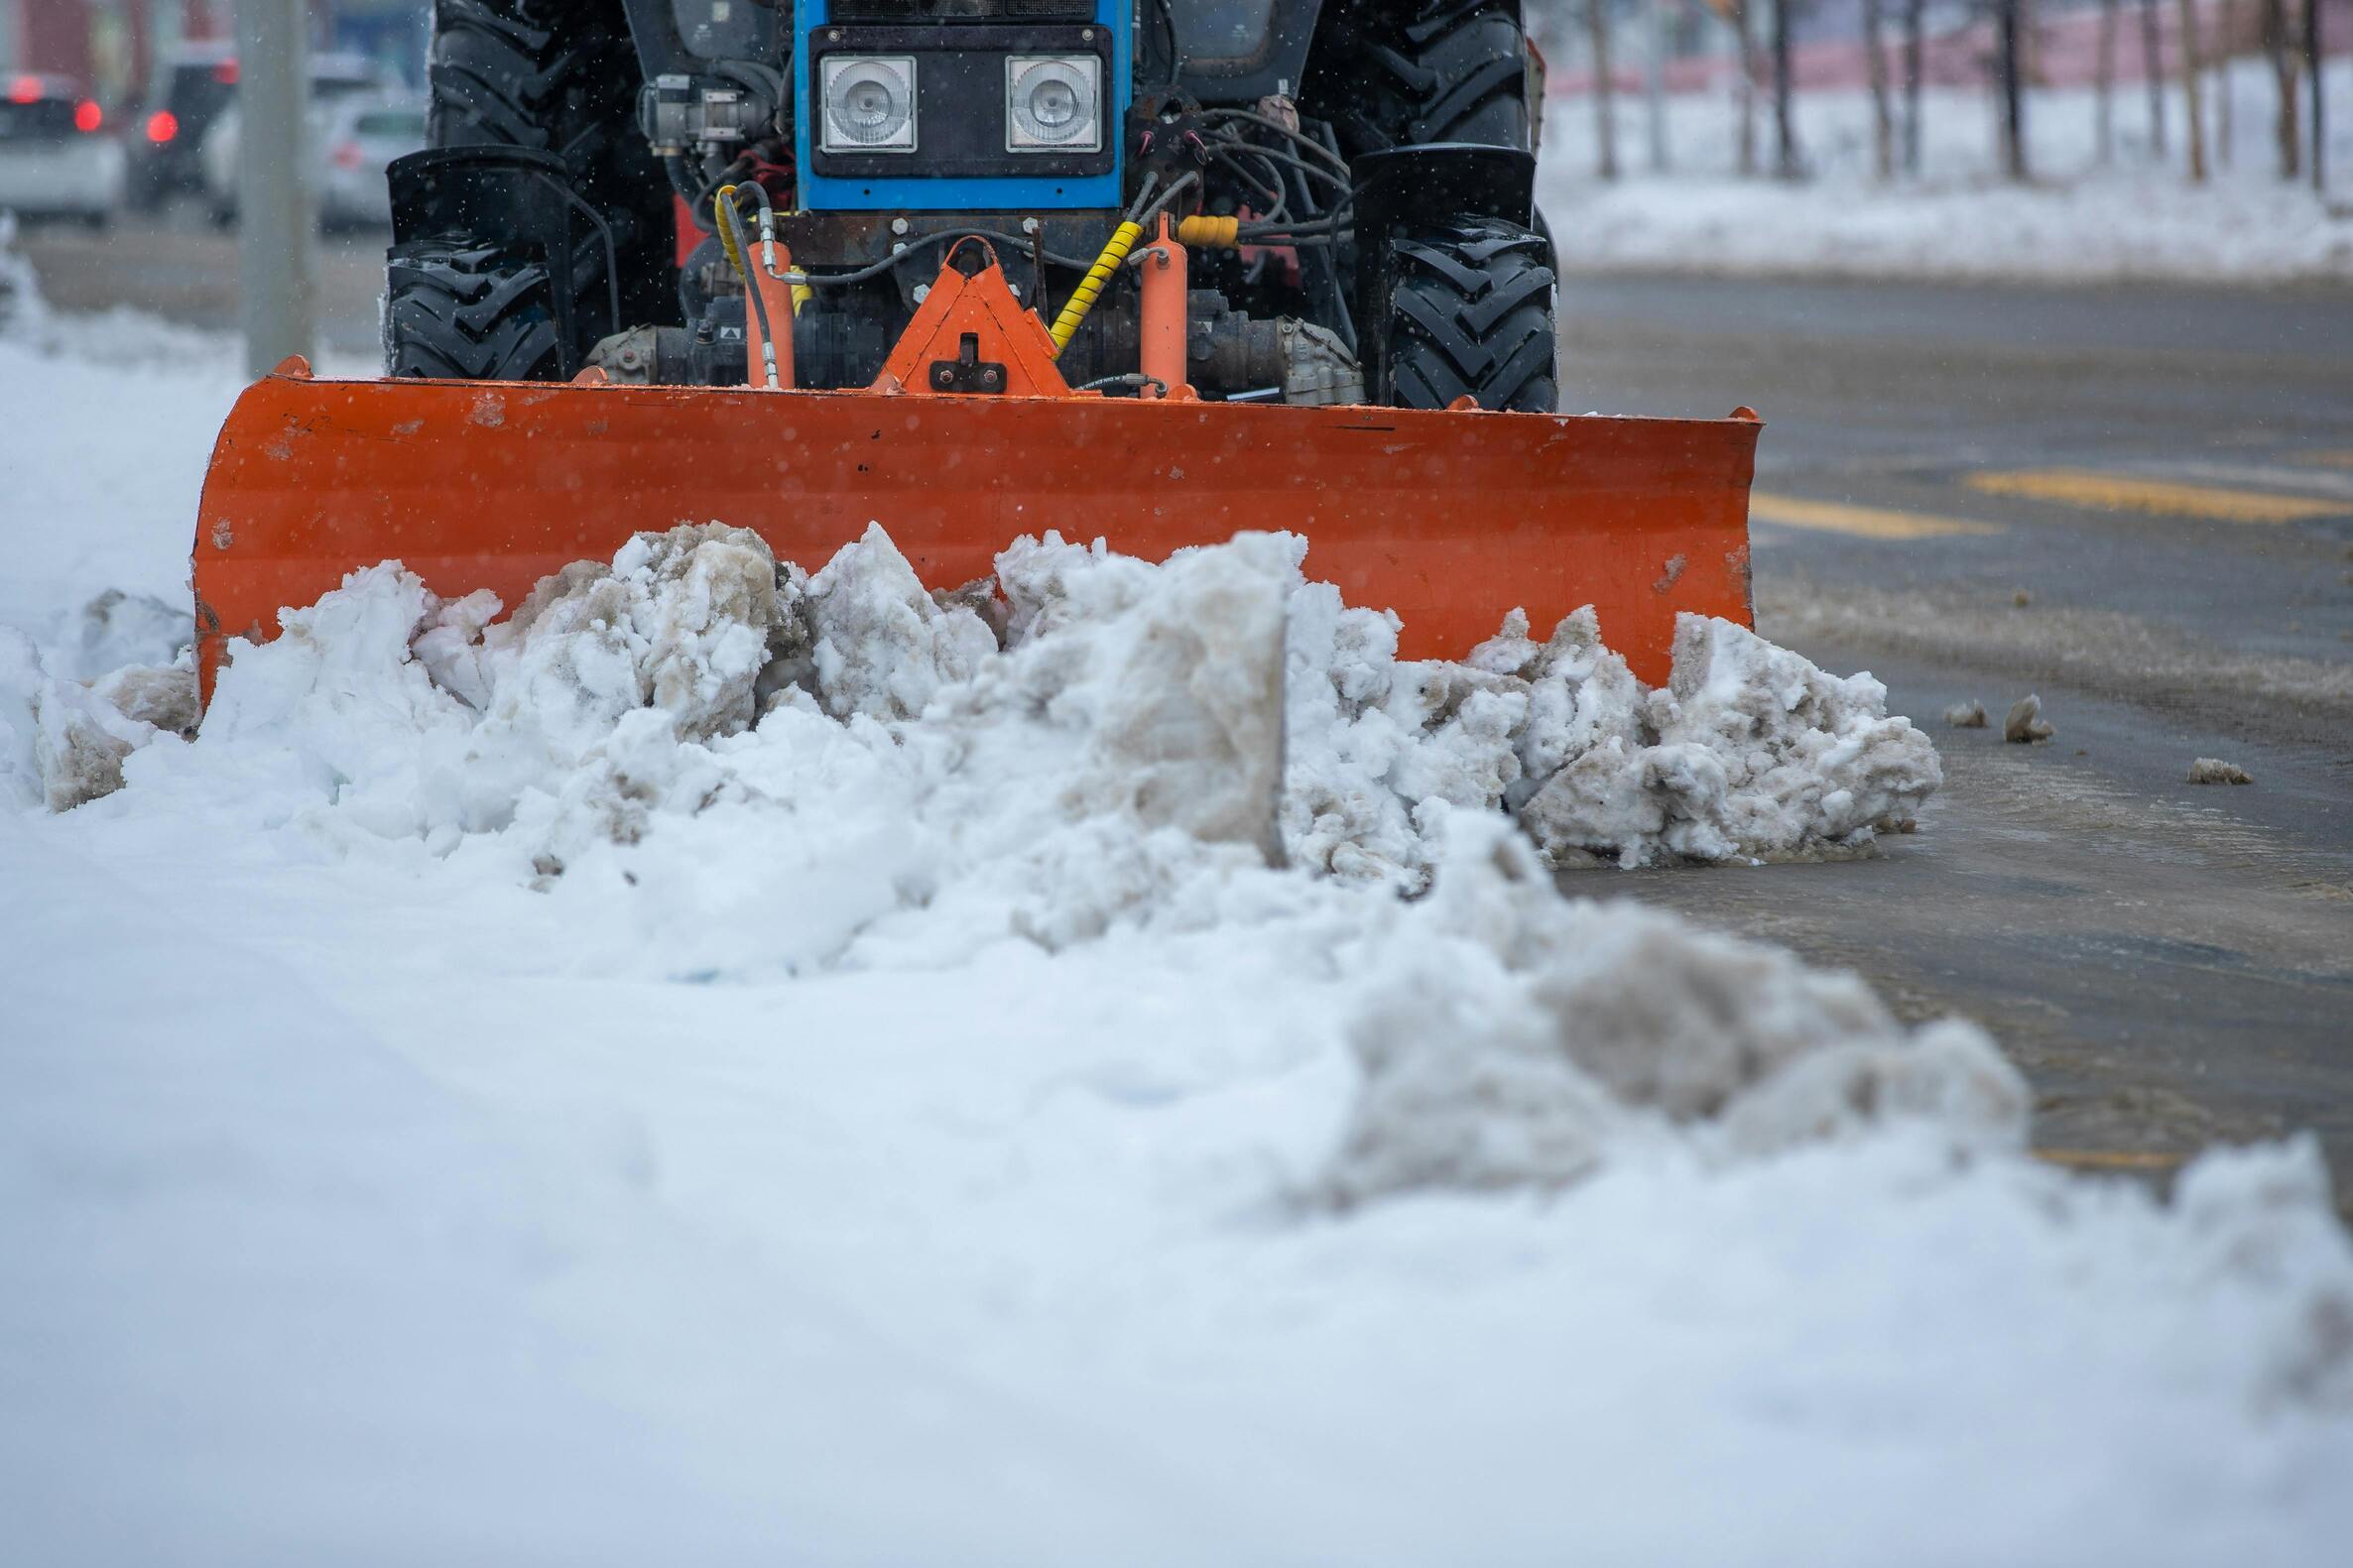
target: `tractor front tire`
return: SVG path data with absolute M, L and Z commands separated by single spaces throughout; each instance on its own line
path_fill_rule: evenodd
M 511 147 L 552 154 L 562 160 L 572 190 L 613 226 L 619 255 L 623 320 L 609 323 L 608 331 L 641 322 L 671 321 L 678 310 L 669 184 L 637 126 L 636 105 L 641 71 L 621 0 L 436 0 L 429 71 L 428 145 L 433 148 Z M 591 263 L 576 270 L 577 313 L 584 323 L 606 313 L 602 250 L 591 246 Z M 590 345 L 572 344 L 576 356 Z
M 508 247 L 457 236 L 437 236 L 394 247 L 388 260 L 388 292 L 384 325 L 385 364 L 388 377 L 499 381 L 552 380 L 559 376 L 563 357 L 553 284 L 546 264 Z
M 1405 408 L 1441 409 L 1468 395 L 1483 409 L 1550 413 L 1557 407 L 1556 353 L 1550 245 L 1534 230 L 1502 218 L 1472 217 L 1442 222 L 1397 238 L 1392 255 L 1387 372 L 1389 403 Z
M 1329 118 L 1348 158 L 1396 147 L 1455 143 L 1533 150 L 1530 114 L 1530 55 L 1517 0 L 1354 0 L 1328 9 L 1309 68 L 1302 104 Z

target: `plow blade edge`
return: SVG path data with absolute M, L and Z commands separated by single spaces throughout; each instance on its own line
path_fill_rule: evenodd
M 1404 657 L 1461 657 L 1519 605 L 1541 639 L 1558 617 L 1591 602 L 1607 639 L 1648 682 L 1664 680 L 1676 611 L 1750 620 L 1746 509 L 1759 423 L 1753 419 L 1682 421 L 1070 398 L 993 398 L 616 386 L 314 380 L 291 367 L 248 388 L 222 430 L 206 481 L 192 557 L 199 658 L 207 700 L 228 639 L 275 637 L 281 608 L 307 606 L 358 568 L 396 558 L 445 598 L 488 587 L 513 609 L 540 578 L 576 559 L 609 558 L 634 533 L 715 521 L 756 530 L 779 554 L 813 570 L 873 522 L 882 524 L 929 586 L 948 589 L 991 574 L 994 554 L 1018 536 L 1050 531 L 1154 560 L 1248 530 L 1294 530 L 1310 540 L 1307 575 L 1336 583 L 1349 603 L 1399 613 Z

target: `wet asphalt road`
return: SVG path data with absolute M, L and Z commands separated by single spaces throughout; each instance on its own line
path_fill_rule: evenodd
M 1909 1018 L 1961 1012 L 1988 1025 L 2037 1085 L 2039 1147 L 2076 1163 L 2160 1174 L 2204 1143 L 2315 1129 L 2353 1213 L 2353 292 L 2239 293 L 2138 287 L 2091 291 L 1582 278 L 1563 285 L 1564 409 L 1719 417 L 1744 402 L 1764 412 L 1754 551 L 1760 628 L 1835 670 L 1872 669 L 1942 749 L 1948 784 L 1912 834 L 1871 860 L 1727 871 L 1571 874 L 1573 891 L 1640 898 L 1865 972 Z M 36 235 L 29 247 L 61 305 L 142 304 L 202 325 L 234 324 L 234 243 L 183 215 L 132 236 Z M 320 273 L 322 328 L 328 347 L 363 354 L 374 344 L 382 236 L 332 239 Z M 1998 725 L 2013 698 L 2037 691 L 2058 733 L 2043 746 L 2005 745 Z M 2183 776 L 2196 757 L 2224 757 L 2254 775 L 2252 786 L 2191 786 Z M 1970 699 L 1986 704 L 1994 729 L 1947 730 L 1940 713 Z
M 2069 291 L 1588 279 L 1565 285 L 1564 408 L 1716 416 L 1743 402 L 1765 414 L 1754 545 L 1760 629 L 1839 671 L 1868 667 L 1938 741 L 1948 780 L 1916 833 L 1859 863 L 1568 878 L 1578 891 L 1622 893 L 1863 971 L 1910 1017 L 1961 1012 L 1987 1023 L 2036 1083 L 2039 1146 L 2076 1163 L 2161 1172 L 2204 1143 L 2314 1129 L 2328 1146 L 2342 1203 L 2353 1197 L 2353 292 Z M 2005 745 L 1998 728 L 2011 701 L 2032 690 L 2057 729 L 2048 744 Z M 2257 781 L 2246 787 L 2190 785 L 2184 775 L 2199 756 L 2236 761 Z M 1990 710 L 1989 730 L 1945 728 L 1943 710 L 1974 699 Z

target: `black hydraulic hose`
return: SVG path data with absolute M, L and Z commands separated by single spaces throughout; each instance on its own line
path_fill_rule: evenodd
M 1309 176 L 1325 181 L 1345 193 L 1353 191 L 1353 181 L 1344 167 L 1337 172 L 1309 162 L 1293 154 L 1276 149 L 1252 144 L 1249 150 L 1256 154 L 1295 168 Z
M 1226 107 L 1203 111 L 1203 120 L 1239 119 L 1270 129 L 1331 163 L 1339 174 L 1345 176 L 1350 173 L 1348 163 L 1336 153 L 1303 132 L 1275 118 L 1256 111 L 1237 107 Z
M 1148 230 L 1154 218 L 1187 188 L 1200 182 L 1200 178 L 1197 173 L 1188 172 L 1170 183 L 1160 194 L 1134 221 Z
M 599 233 L 606 260 L 606 280 L 612 331 L 625 331 L 627 324 L 623 321 L 617 245 L 610 223 L 592 206 L 571 189 L 568 184 L 543 170 L 533 169 L 527 171 L 548 184 L 587 218 Z
M 1079 392 L 1095 391 L 1113 388 L 1133 388 L 1139 390 L 1147 386 L 1156 388 L 1161 399 L 1167 398 L 1169 391 L 1167 383 L 1159 378 L 1139 373 L 1127 373 L 1109 376 L 1082 384 L 1071 390 Z
M 742 272 L 748 302 L 756 318 L 765 350 L 764 365 L 746 368 L 749 372 L 760 376 L 762 385 L 768 385 L 767 367 L 775 365 L 775 338 L 765 297 L 757 281 L 750 276 L 750 269 L 756 264 L 742 237 L 739 215 L 731 193 L 714 200 L 713 207 L 716 221 L 720 227 L 722 241 Z
M 975 236 L 1017 247 L 1031 247 L 1035 237 L 985 229 L 972 228 L 940 231 L 906 243 L 905 248 L 879 262 L 845 273 L 814 274 L 802 271 L 798 280 L 811 287 L 842 287 L 870 280 L 889 272 L 918 252 L 945 242 Z M 1039 251 L 1050 264 L 1069 270 L 1085 272 L 1092 263 L 1051 252 Z
M 1277 183 L 1265 183 L 1244 167 L 1234 151 L 1222 145 L 1212 150 L 1212 157 L 1261 193 L 1271 205 L 1260 221 L 1279 221 L 1288 211 L 1288 196 L 1280 184 L 1281 173 L 1270 166 L 1270 172 L 1276 176 Z

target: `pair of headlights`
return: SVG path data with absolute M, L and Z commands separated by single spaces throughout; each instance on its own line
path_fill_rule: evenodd
M 1099 60 L 1091 56 L 1009 56 L 1005 61 L 1005 150 L 1016 153 L 1098 152 L 1102 145 Z M 918 59 L 912 56 L 868 57 L 831 56 L 822 60 L 822 151 L 841 154 L 914 152 L 918 144 Z

